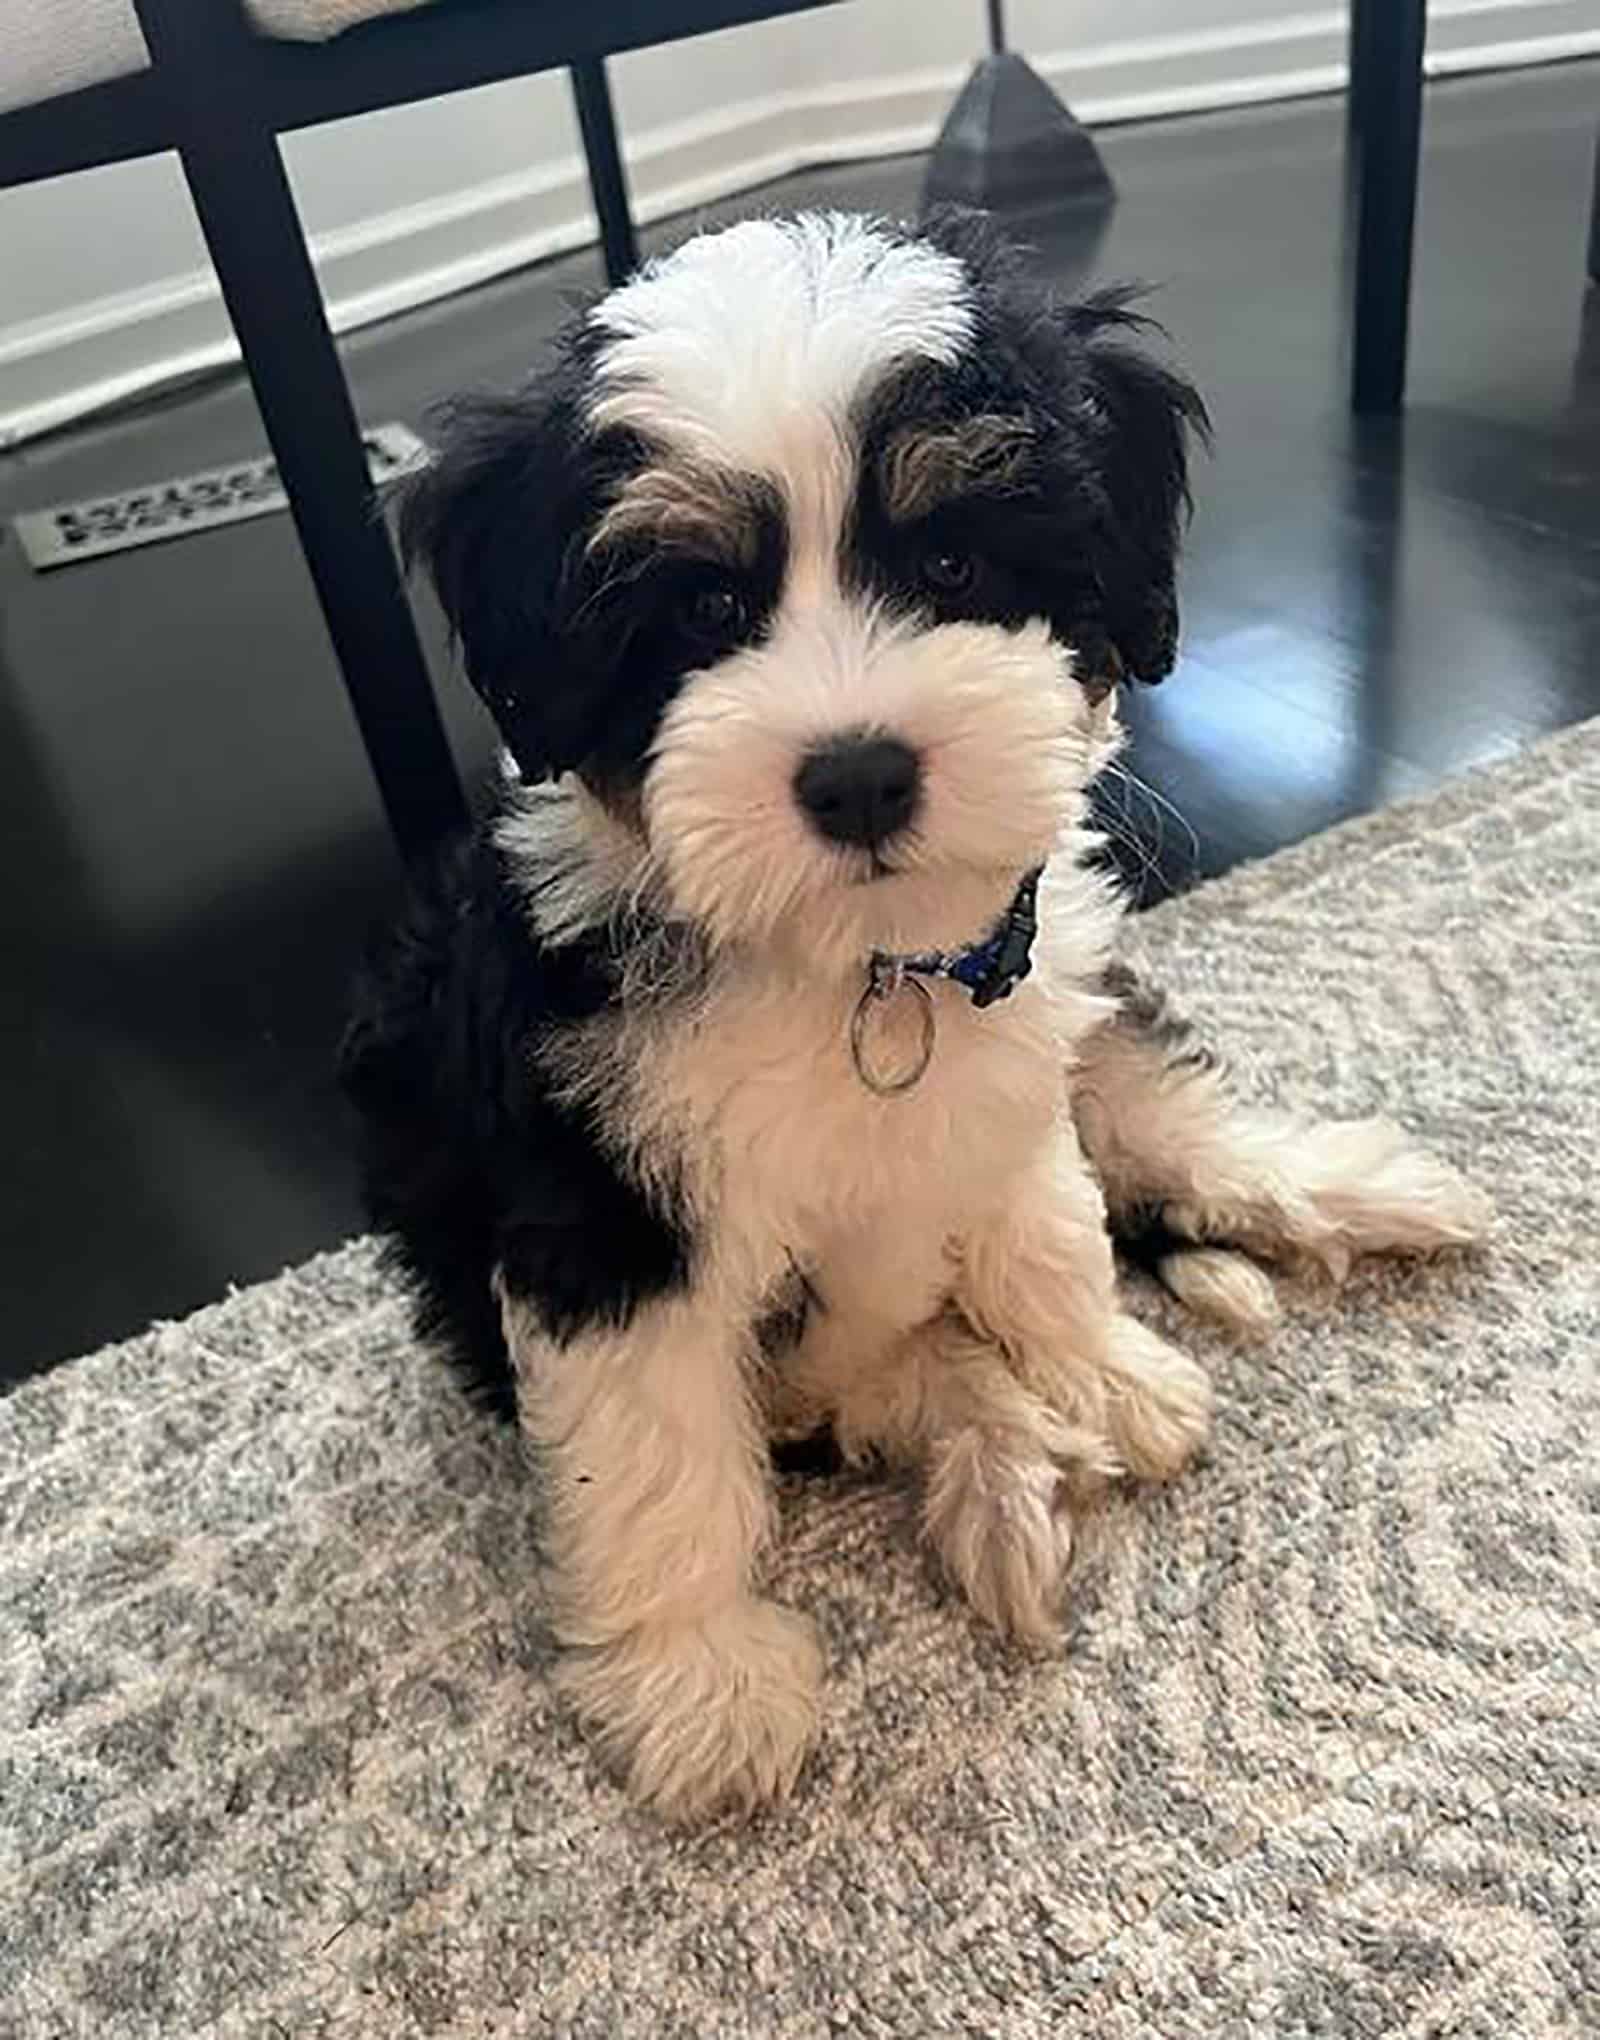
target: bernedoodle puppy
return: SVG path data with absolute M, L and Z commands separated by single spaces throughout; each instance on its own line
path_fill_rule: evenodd
M 497 812 L 418 895 L 372 971 L 346 1043 L 346 1080 L 366 1125 L 369 1198 L 418 1286 L 420 1325 L 511 1398 L 544 1463 L 566 1689 L 639 1798 L 679 1818 L 784 1794 L 817 1726 L 820 1655 L 808 1620 L 761 1594 L 774 1439 L 830 1426 L 844 1452 L 914 1467 L 930 1544 L 982 1617 L 1024 1640 L 1052 1635 L 1080 1507 L 1108 1479 L 1173 1476 L 1205 1438 L 1212 1395 L 1200 1367 L 1121 1308 L 1107 1227 L 1161 1228 L 1163 1273 L 1189 1300 L 1244 1321 L 1264 1313 L 1266 1278 L 1228 1248 L 1321 1258 L 1467 1242 L 1485 1223 L 1480 1197 L 1384 1124 L 1299 1126 L 1232 1102 L 1215 1067 L 1113 961 L 1120 901 L 1097 855 L 1087 793 L 1117 751 L 1116 685 L 1166 675 L 1176 643 L 1175 556 L 1200 397 L 1149 349 L 1126 292 L 1055 303 L 981 224 L 959 218 L 914 231 L 851 216 L 760 219 L 695 238 L 587 311 L 526 390 L 461 403 L 401 512 L 404 545 L 425 563 L 507 749 Z

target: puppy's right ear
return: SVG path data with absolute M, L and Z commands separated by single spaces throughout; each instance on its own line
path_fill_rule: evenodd
M 400 493 L 398 526 L 404 563 L 424 565 L 464 659 L 468 678 L 490 711 L 526 779 L 548 778 L 579 764 L 577 677 L 566 671 L 561 634 L 573 534 L 583 528 L 582 433 L 574 405 L 562 388 L 536 385 L 520 395 L 463 397 L 441 414 L 435 457 Z

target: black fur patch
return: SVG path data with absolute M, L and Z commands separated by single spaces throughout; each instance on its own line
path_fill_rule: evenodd
M 602 1325 L 625 1326 L 643 1303 L 687 1286 L 693 1245 L 683 1211 L 659 1208 L 630 1180 L 587 1115 L 553 1098 L 530 1053 L 534 1042 L 597 1013 L 614 995 L 614 964 L 599 938 L 559 948 L 539 947 L 509 891 L 497 851 L 481 834 L 452 852 L 422 884 L 364 976 L 342 1050 L 340 1074 L 361 1119 L 364 1181 L 369 1210 L 417 1287 L 419 1331 L 443 1342 L 493 1404 L 513 1411 L 514 1390 L 490 1283 L 498 1267 L 512 1295 L 527 1302 L 557 1343 Z
M 769 1453 L 776 1471 L 789 1475 L 816 1477 L 833 1476 L 844 1469 L 844 1458 L 831 1427 L 824 1426 L 804 1438 L 785 1439 L 774 1442 Z
M 568 334 L 553 369 L 514 395 L 463 397 L 441 414 L 439 456 L 400 496 L 400 537 L 407 561 L 423 561 L 465 657 L 467 672 L 530 782 L 578 769 L 599 786 L 636 784 L 660 719 L 686 676 L 762 636 L 778 600 L 788 552 L 782 507 L 772 486 L 756 476 L 738 479 L 737 518 L 748 539 L 738 560 L 703 558 L 668 535 L 639 535 L 595 548 L 588 542 L 628 479 L 653 462 L 656 453 L 632 431 L 590 432 L 584 414 L 594 348 L 593 334 L 581 327 Z M 707 625 L 705 595 L 720 589 L 732 598 L 725 622 Z
M 1172 1232 L 1155 1206 L 1137 1206 L 1108 1213 L 1108 1222 L 1114 1248 L 1123 1263 L 1160 1282 L 1162 1263 L 1175 1255 L 1195 1250 L 1195 1242 Z
M 859 584 L 936 621 L 975 620 L 1014 625 L 1038 616 L 1076 653 L 1086 681 L 1123 671 L 1140 680 L 1157 681 L 1171 671 L 1177 644 L 1176 564 L 1181 523 L 1188 506 L 1187 453 L 1190 437 L 1209 435 L 1205 406 L 1195 389 L 1168 367 L 1128 344 L 1153 326 L 1133 308 L 1136 290 L 1114 287 L 1072 304 L 1054 303 L 1025 273 L 1018 259 L 980 216 L 955 214 L 931 222 L 927 235 L 966 265 L 976 299 L 977 343 L 955 367 L 919 363 L 873 397 L 862 420 L 861 483 L 846 544 L 846 569 Z M 938 430 L 981 415 L 1013 419 L 1026 434 L 1026 457 L 1005 468 L 1003 483 L 959 494 L 902 523 L 889 516 L 880 485 L 885 450 L 902 434 Z M 964 561 L 970 578 L 956 588 L 939 564 Z

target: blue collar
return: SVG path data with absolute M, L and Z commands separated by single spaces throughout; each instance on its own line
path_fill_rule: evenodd
M 967 990 L 975 1008 L 981 1009 L 1007 997 L 1031 971 L 1031 949 L 1037 933 L 1037 897 L 1043 866 L 1025 874 L 1008 908 L 988 935 L 979 942 L 957 951 L 933 951 L 901 956 L 882 951 L 873 953 L 870 966 L 872 985 L 881 995 L 907 977 L 947 979 Z

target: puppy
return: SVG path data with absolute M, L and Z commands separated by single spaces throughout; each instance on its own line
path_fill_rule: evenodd
M 579 319 L 545 375 L 514 397 L 464 402 L 401 513 L 404 546 L 424 561 L 508 752 L 499 812 L 418 897 L 372 976 L 346 1042 L 346 1080 L 366 1123 L 369 1197 L 417 1283 L 420 1325 L 508 1395 L 544 1460 L 565 1687 L 638 1798 L 679 1818 L 783 1795 L 815 1735 L 820 1661 L 809 1622 L 761 1594 L 758 1568 L 773 1527 L 769 1441 L 830 1424 L 842 1447 L 920 1470 L 927 1537 L 980 1613 L 1020 1639 L 1053 1634 L 1079 1501 L 1110 1477 L 1173 1475 L 1205 1438 L 1211 1392 L 1199 1367 L 1119 1308 L 1106 1209 L 1169 1234 L 1322 1254 L 1465 1239 L 1481 1217 L 1469 1191 L 1384 1131 L 1325 1128 L 1316 1140 L 1233 1108 L 1214 1073 L 1111 965 L 1118 897 L 1095 861 L 1087 789 L 1117 748 L 1113 682 L 1165 676 L 1176 648 L 1175 554 L 1200 397 L 1145 351 L 1125 293 L 1053 304 L 980 225 L 954 220 L 916 234 L 860 218 L 812 215 L 747 223 L 692 240 Z M 1245 1319 L 1264 1307 L 1241 1264 L 1213 1253 L 1188 1284 L 1196 1299 Z

